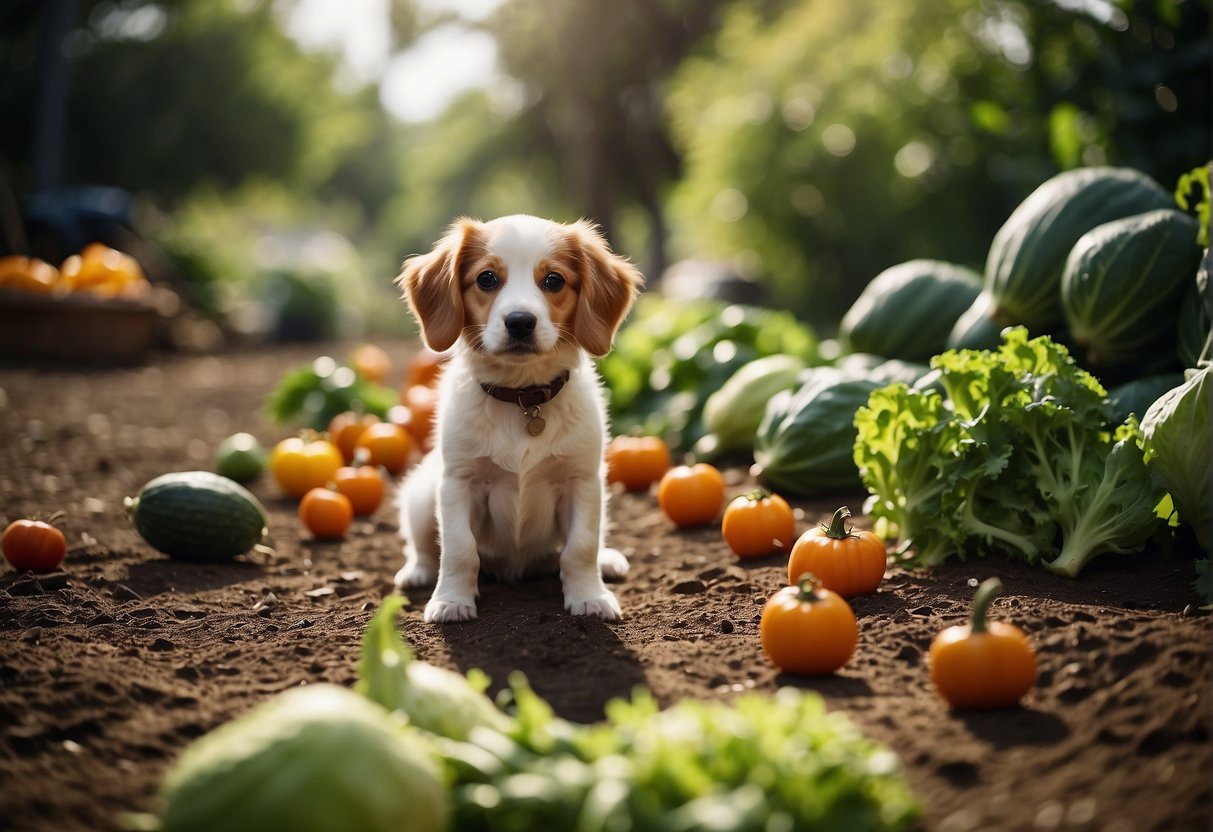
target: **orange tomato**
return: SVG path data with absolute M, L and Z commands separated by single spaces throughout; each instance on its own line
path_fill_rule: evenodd
M 357 441 L 369 426 L 381 421 L 375 414 L 361 414 L 351 411 L 346 411 L 333 417 L 328 427 L 327 433 L 330 441 L 338 447 L 346 464 L 353 462 Z
M 990 578 L 979 587 L 974 598 L 971 624 L 949 627 L 938 634 L 930 645 L 928 656 L 931 679 L 941 696 L 957 709 L 983 709 L 1009 707 L 1017 704 L 1036 682 L 1037 663 L 1034 651 L 1025 633 L 1013 624 L 987 621 L 988 608 L 994 597 L 1001 592 L 1002 586 L 998 578 Z
M 410 414 L 403 424 L 409 431 L 419 447 L 427 450 L 431 444 L 438 394 L 436 388 L 418 384 L 405 387 L 401 401 Z
M 384 383 L 391 370 L 391 361 L 386 352 L 379 346 L 369 343 L 365 343 L 358 346 L 354 351 L 351 358 L 351 366 L 361 377 L 378 384 Z
M 411 361 L 406 372 L 405 389 L 417 385 L 436 386 L 439 376 L 448 356 L 444 354 L 435 352 L 423 346 Z
M 847 598 L 874 593 L 882 580 L 886 569 L 887 554 L 884 542 L 872 532 L 864 530 L 857 533 L 845 526 L 846 519 L 850 517 L 849 509 L 843 506 L 836 511 L 829 525 L 822 524 L 805 532 L 793 546 L 788 565 L 788 584 L 794 584 L 805 571 L 816 575 L 825 587 Z
M 4 531 L 0 543 L 5 557 L 16 570 L 27 570 L 37 573 L 49 573 L 58 568 L 66 554 L 67 545 L 64 533 L 47 522 L 27 519 L 12 521 Z
M 333 478 L 333 486 L 336 491 L 344 495 L 349 499 L 355 515 L 366 516 L 373 515 L 382 502 L 385 491 L 383 478 L 375 467 L 368 465 L 354 467 L 349 466 L 338 469 Z
M 726 507 L 722 523 L 722 536 L 732 551 L 742 558 L 764 557 L 778 551 L 788 551 L 792 545 L 795 534 L 795 522 L 792 509 L 781 496 L 761 490 L 734 498 Z
M 658 503 L 668 518 L 680 527 L 703 525 L 713 522 L 719 516 L 725 497 L 723 477 L 717 468 L 705 463 L 699 463 L 691 466 L 682 465 L 669 469 L 661 479 L 658 489 Z
M 671 456 L 668 446 L 661 438 L 653 436 L 616 436 L 608 443 L 605 453 L 607 468 L 607 480 L 611 483 L 622 483 L 626 489 L 634 491 L 647 490 L 653 483 L 658 482 L 671 466 Z
M 270 469 L 273 477 L 281 490 L 290 497 L 300 498 L 310 490 L 326 485 L 344 462 L 340 450 L 328 440 L 297 437 L 281 440 L 274 448 L 270 457 Z
M 298 509 L 300 519 L 305 527 L 317 538 L 338 538 L 344 535 L 352 521 L 353 511 L 350 499 L 343 494 L 322 487 L 310 489 L 303 497 Z
M 393 474 L 401 474 L 407 466 L 412 450 L 413 442 L 405 428 L 391 422 L 380 422 L 367 427 L 355 445 L 355 458 L 373 466 L 381 465 Z
M 761 644 L 769 659 L 784 672 L 799 675 L 819 675 L 832 673 L 845 664 L 853 654 L 857 641 L 857 623 L 849 604 L 839 595 L 823 587 L 815 577 L 807 574 L 797 585 L 784 587 L 768 599 L 761 612 L 760 625 Z
M 55 267 L 37 258 L 14 255 L 0 258 L 0 288 L 9 288 L 19 291 L 38 294 L 49 294 L 54 291 L 59 277 L 59 272 Z

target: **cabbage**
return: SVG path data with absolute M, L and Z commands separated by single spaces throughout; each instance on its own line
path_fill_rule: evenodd
M 324 683 L 289 690 L 195 741 L 172 766 L 161 787 L 163 832 L 234 832 L 288 829 L 297 832 L 402 832 L 437 832 L 444 829 L 449 815 L 449 796 L 421 733 L 402 725 L 382 708 L 345 688 Z
M 1192 527 L 1200 547 L 1207 553 L 1213 552 L 1213 471 L 1210 465 L 1210 400 L 1213 396 L 1213 383 L 1210 379 L 1211 368 L 1207 366 L 1192 374 L 1185 383 L 1164 394 L 1150 407 L 1141 423 L 1148 463 L 1166 485 L 1180 521 Z

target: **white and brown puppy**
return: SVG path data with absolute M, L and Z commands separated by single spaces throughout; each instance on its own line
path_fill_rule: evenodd
M 435 449 L 405 478 L 400 504 L 405 563 L 394 579 L 400 588 L 437 584 L 423 614 L 427 623 L 475 618 L 480 567 L 507 580 L 558 566 L 568 611 L 614 621 L 620 617 L 619 603 L 603 579 L 623 576 L 629 567 L 622 553 L 605 547 L 605 495 L 603 450 L 607 429 L 605 403 L 592 358 L 606 354 L 643 281 L 639 271 L 611 251 L 595 227 L 585 221 L 564 225 L 523 214 L 482 222 L 464 219 L 455 222 L 430 253 L 408 258 L 398 279 L 428 347 L 439 352 L 453 350 L 439 383 Z

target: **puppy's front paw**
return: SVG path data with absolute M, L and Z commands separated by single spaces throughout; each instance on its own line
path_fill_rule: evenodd
M 458 622 L 477 618 L 477 610 L 474 601 L 442 600 L 432 598 L 426 605 L 423 618 L 426 623 Z
M 394 580 L 395 586 L 400 589 L 424 587 L 434 585 L 436 577 L 434 570 L 420 565 L 416 559 L 409 559 L 405 564 L 396 574 Z
M 604 580 L 621 580 L 629 571 L 630 565 L 626 557 L 618 549 L 604 548 L 599 552 L 598 561 L 599 569 Z
M 572 615 L 585 615 L 601 619 L 605 621 L 617 621 L 621 619 L 621 608 L 614 594 L 604 587 L 600 593 L 578 598 L 566 596 L 565 602 L 566 608 Z

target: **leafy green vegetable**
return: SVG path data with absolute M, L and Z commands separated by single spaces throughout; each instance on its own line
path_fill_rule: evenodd
M 505 732 L 511 723 L 483 693 L 483 687 L 478 688 L 465 677 L 437 666 L 414 660 L 412 652 L 396 630 L 396 618 L 405 601 L 401 596 L 387 596 L 364 635 L 356 690 L 390 711 L 403 711 L 411 722 L 426 731 L 457 740 L 464 740 L 477 726 Z
M 1213 469 L 1210 465 L 1210 432 L 1213 428 L 1210 422 L 1210 400 L 1213 396 L 1212 368 L 1207 366 L 1191 373 L 1187 381 L 1160 397 L 1144 415 L 1142 422 L 1147 462 L 1165 484 L 1181 521 L 1192 528 L 1199 544 L 1207 554 L 1213 551 Z
M 807 829 L 894 830 L 908 827 L 919 813 L 892 752 L 863 737 L 843 715 L 827 713 L 818 694 L 786 688 L 769 697 L 752 692 L 730 705 L 684 701 L 662 712 L 649 694 L 638 690 L 631 700 L 608 703 L 606 722 L 586 728 L 561 720 L 516 672 L 500 698 L 514 713 L 502 726 L 481 725 L 451 732 L 448 721 L 434 723 L 432 742 L 446 766 L 453 806 L 450 828 L 462 830 L 509 830 L 567 829 L 585 832 L 660 830 L 716 830 Z M 414 713 L 418 699 L 405 690 L 415 682 L 411 668 L 420 666 L 395 628 L 399 600 L 387 599 L 369 625 L 357 688 L 390 707 L 401 707 L 416 726 L 425 719 Z M 454 699 L 481 694 L 452 672 L 449 692 Z
M 701 414 L 709 395 L 720 388 L 742 366 L 759 357 L 780 354 L 791 355 L 811 364 L 818 360 L 816 335 L 788 312 L 711 301 L 685 302 L 646 295 L 637 303 L 630 321 L 618 334 L 613 349 L 598 365 L 609 394 L 612 423 L 617 434 L 639 431 L 663 437 L 675 450 L 689 450 L 706 432 Z
M 291 689 L 195 741 L 170 768 L 161 787 L 163 832 L 208 832 L 221 829 L 236 832 L 275 829 L 321 832 L 337 829 L 395 832 L 402 829 L 436 832 L 446 829 L 450 800 L 425 734 L 402 725 L 379 706 L 341 686 L 321 684 Z
M 1210 182 L 1212 162 L 1198 167 L 1182 175 L 1177 182 L 1175 197 L 1177 203 L 1182 209 L 1195 213 L 1199 223 L 1197 243 L 1205 247 L 1209 246 L 1210 212 L 1210 204 L 1213 193 Z
M 1029 339 L 1024 328 L 1008 329 L 998 351 L 955 350 L 944 353 L 931 361 L 946 395 L 896 384 L 875 391 L 856 417 L 855 461 L 870 495 L 865 509 L 914 549 L 913 562 L 934 565 L 954 556 L 998 554 L 1044 564 L 1056 572 L 1073 578 L 1097 554 L 1138 550 L 1159 524 L 1154 510 L 1163 492 L 1150 478 L 1140 449 L 1141 432 L 1133 418 L 1118 428 L 1110 419 L 1104 390 L 1092 376 L 1077 367 L 1065 348 L 1046 337 Z
M 298 422 L 317 431 L 326 429 L 335 415 L 348 411 L 371 413 L 385 419 L 389 409 L 400 402 L 396 391 L 367 380 L 348 367 L 340 366 L 329 356 L 321 356 L 310 364 L 290 371 L 266 399 L 265 412 L 270 421 L 280 424 Z

